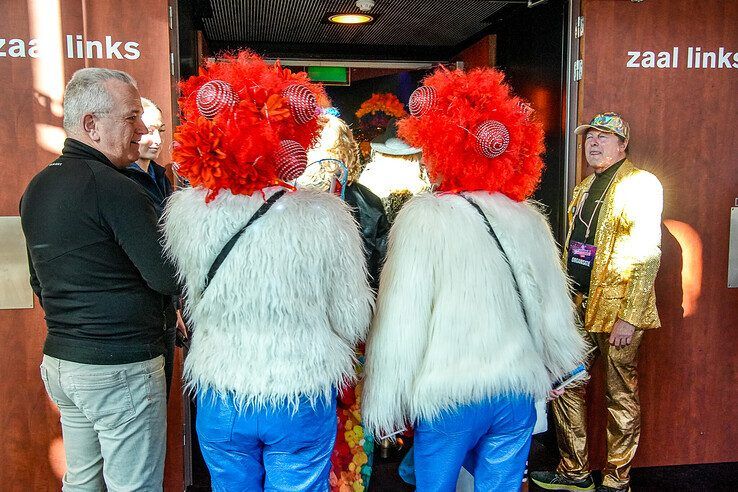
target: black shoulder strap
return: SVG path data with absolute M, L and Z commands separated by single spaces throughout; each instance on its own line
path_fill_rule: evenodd
M 526 326 L 530 329 L 528 319 L 527 313 L 518 280 L 512 266 L 508 256 L 497 235 L 487 217 L 477 203 L 465 195 L 461 195 L 469 204 L 473 206 L 483 219 L 489 233 L 493 238 L 501 252 L 504 259 L 511 273 L 515 286 L 516 292 L 520 301 L 520 305 Z
M 278 199 L 284 195 L 286 191 L 282 189 L 273 194 L 254 214 L 245 225 L 237 232 L 233 236 L 224 246 L 213 262 L 210 268 L 204 285 L 200 296 L 202 296 L 220 267 L 238 240 L 243 234 L 248 227 L 265 214 Z

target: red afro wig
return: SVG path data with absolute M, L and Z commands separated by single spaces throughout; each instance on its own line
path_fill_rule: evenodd
M 489 68 L 478 68 L 468 72 L 441 67 L 425 78 L 421 87 L 413 93 L 410 102 L 411 115 L 398 121 L 398 134 L 411 145 L 422 148 L 424 161 L 432 181 L 438 185 L 438 191 L 453 192 L 482 190 L 502 193 L 516 201 L 524 200 L 534 192 L 539 182 L 543 166 L 541 155 L 544 151 L 543 130 L 540 124 L 532 120 L 530 107 L 519 98 L 514 96 L 506 83 L 502 72 Z
M 319 125 L 316 117 L 320 106 L 326 106 L 330 103 L 321 85 L 311 83 L 304 72 L 293 73 L 277 64 L 270 66 L 252 52 L 244 51 L 207 64 L 198 75 L 180 83 L 181 94 L 178 102 L 181 113 L 181 122 L 174 134 L 173 158 L 177 164 L 177 172 L 189 180 L 193 186 L 202 186 L 210 190 L 206 201 L 211 201 L 221 189 L 227 189 L 236 194 L 249 194 L 268 186 L 283 184 L 300 174 L 306 163 L 305 149 L 310 147 L 319 134 Z

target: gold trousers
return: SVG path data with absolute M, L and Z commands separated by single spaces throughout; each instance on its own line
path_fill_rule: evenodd
M 629 485 L 631 464 L 636 451 L 640 434 L 640 405 L 638 395 L 637 366 L 637 354 L 644 330 L 635 330 L 631 345 L 621 348 L 612 347 L 609 343 L 610 333 L 597 333 L 581 332 L 589 348 L 597 347 L 588 361 L 588 369 L 598 358 L 604 362 L 606 403 L 608 412 L 607 427 L 607 463 L 603 473 L 603 485 L 615 488 L 623 488 Z M 588 453 L 586 416 L 586 380 L 569 385 L 563 395 L 551 402 L 556 423 L 557 437 L 561 458 L 557 472 L 573 479 L 582 479 L 587 477 L 590 472 Z

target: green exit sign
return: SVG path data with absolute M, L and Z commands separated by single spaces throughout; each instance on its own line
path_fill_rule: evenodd
M 328 84 L 334 84 L 349 85 L 348 67 L 313 66 L 307 67 L 307 72 L 311 80 L 315 82 L 320 82 Z

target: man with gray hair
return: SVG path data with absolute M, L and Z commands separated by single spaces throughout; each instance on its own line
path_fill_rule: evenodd
M 32 286 L 46 315 L 47 332 L 41 374 L 46 390 L 60 411 L 67 467 L 63 480 L 63 491 L 111 490 L 161 491 L 162 487 L 166 437 L 166 397 L 164 371 L 164 310 L 168 297 L 178 292 L 172 267 L 162 259 L 155 209 L 143 190 L 121 172 L 139 157 L 139 139 L 148 131 L 141 119 L 142 107 L 135 81 L 125 72 L 98 68 L 77 70 L 66 87 L 64 98 L 64 127 L 68 136 L 61 156 L 36 175 L 26 189 L 20 204 L 22 225 L 27 241 Z

